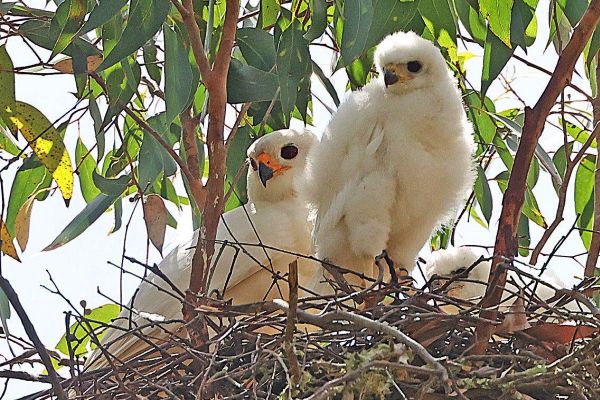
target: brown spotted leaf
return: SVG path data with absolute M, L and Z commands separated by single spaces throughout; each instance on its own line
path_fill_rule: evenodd
M 3 253 L 20 262 L 20 258 L 18 256 L 16 249 L 13 242 L 13 238 L 10 235 L 4 223 L 0 220 L 0 238 L 2 242 L 1 251 Z
M 146 199 L 143 204 L 143 210 L 148 236 L 153 245 L 157 248 L 162 256 L 162 251 L 168 218 L 168 213 L 163 200 L 159 195 L 151 194 Z
M 16 217 L 15 222 L 15 236 L 20 248 L 23 253 L 26 248 L 29 236 L 30 220 L 33 202 L 35 201 L 35 197 L 33 196 L 24 203 L 19 210 Z
M 15 90 L 15 76 L 12 61 L 6 49 L 5 45 L 0 47 L 0 93 L 3 93 L 0 96 L 0 119 L 3 120 L 15 137 L 17 134 L 17 129 L 9 118 L 16 109 Z
M 67 205 L 72 197 L 73 189 L 73 170 L 70 158 L 63 141 L 62 137 L 58 131 L 40 111 L 34 107 L 26 103 L 17 101 L 16 113 L 10 116 L 11 121 L 17 126 L 39 159 L 50 172 L 57 184 Z

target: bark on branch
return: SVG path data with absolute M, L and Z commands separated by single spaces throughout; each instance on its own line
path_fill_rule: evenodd
M 600 17 L 600 0 L 592 0 L 588 8 L 577 26 L 574 30 L 569 42 L 559 57 L 555 70 L 541 96 L 533 108 L 525 107 L 525 120 L 520 143 L 516 154 L 507 189 L 503 197 L 502 208 L 495 244 L 495 255 L 492 265 L 488 282 L 498 282 L 494 287 L 488 286 L 482 305 L 481 317 L 485 319 L 497 320 L 497 311 L 490 309 L 498 305 L 501 299 L 506 279 L 506 270 L 497 268 L 506 259 L 512 259 L 517 251 L 517 230 L 525 193 L 527 173 L 533 157 L 536 145 L 544 127 L 546 119 L 561 92 L 570 81 L 576 63 L 585 46 L 595 29 Z M 477 325 L 476 334 L 476 341 L 470 352 L 477 354 L 483 353 L 486 349 L 490 338 L 493 332 L 493 325 L 483 322 Z

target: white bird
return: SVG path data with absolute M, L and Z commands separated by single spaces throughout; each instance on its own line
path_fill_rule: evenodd
M 322 267 L 318 264 L 288 253 L 261 247 L 259 243 L 296 254 L 309 255 L 311 250 L 310 227 L 307 203 L 298 195 L 294 183 L 304 175 L 307 153 L 317 140 L 316 136 L 308 131 L 301 132 L 287 129 L 271 133 L 255 141 L 247 151 L 250 167 L 247 174 L 248 203 L 224 214 L 218 228 L 215 254 L 220 254 L 210 281 L 209 293 L 217 290 L 235 304 L 251 303 L 276 298 L 288 298 L 288 280 L 278 279 L 274 285 L 274 273 L 286 279 L 291 261 L 298 260 L 299 287 L 306 289 L 299 294 L 313 293 L 321 285 Z M 131 335 L 119 340 L 128 326 L 137 327 L 158 320 L 182 320 L 182 302 L 165 280 L 151 272 L 140 285 L 129 306 L 132 311 L 125 308 L 112 324 L 124 329 L 108 328 L 101 341 L 113 356 L 125 360 L 147 347 L 146 343 Z M 182 293 L 189 287 L 192 260 L 198 236 L 197 230 L 191 239 L 172 250 L 157 266 Z M 157 344 L 169 338 L 165 328 L 173 332 L 182 327 L 180 322 L 159 328 L 155 326 L 142 329 L 142 334 Z M 106 359 L 97 350 L 89 359 L 94 367 L 106 366 Z M 237 246 L 222 245 L 226 242 Z M 235 247 L 242 249 L 238 254 Z
M 396 265 L 411 271 L 418 253 L 434 230 L 450 218 L 466 196 L 474 178 L 471 156 L 473 145 L 470 128 L 457 86 L 439 50 L 430 42 L 411 32 L 398 32 L 385 38 L 376 48 L 375 61 L 379 76 L 358 91 L 351 93 L 341 105 L 329 123 L 320 142 L 309 156 L 310 201 L 318 212 L 313 237 L 318 258 L 370 276 L 374 275 L 373 259 L 385 249 Z
M 485 296 L 491 265 L 490 257 L 482 251 L 477 250 L 471 247 L 456 247 L 434 251 L 428 260 L 424 270 L 425 275 L 428 280 L 437 275 L 435 286 L 441 286 L 454 276 L 460 273 L 460 279 L 450 284 L 447 289 L 448 295 L 461 300 L 469 300 L 476 304 Z M 520 276 L 513 271 L 508 271 L 508 277 L 502 299 L 501 309 L 505 309 L 513 303 L 521 288 L 528 286 L 528 295 L 534 287 L 534 282 L 529 278 Z M 556 292 L 552 287 L 560 289 L 566 288 L 565 283 L 551 271 L 544 271 L 543 281 L 553 287 L 539 283 L 535 291 L 536 296 L 545 301 L 555 296 Z M 584 305 L 582 309 L 575 300 L 564 305 L 569 311 L 578 311 L 587 310 Z M 537 276 L 537 270 L 527 271 L 530 275 Z

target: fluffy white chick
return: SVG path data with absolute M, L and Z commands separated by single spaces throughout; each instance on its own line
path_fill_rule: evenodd
M 427 279 L 438 276 L 437 284 L 441 285 L 457 274 L 461 274 L 460 280 L 451 283 L 446 290 L 451 297 L 464 300 L 472 300 L 475 304 L 481 300 L 485 294 L 491 266 L 490 256 L 481 251 L 471 247 L 457 247 L 440 250 L 433 252 L 427 262 L 424 272 Z M 519 294 L 519 288 L 510 282 L 513 280 L 521 287 L 527 284 L 531 290 L 534 283 L 525 277 L 521 279 L 514 271 L 508 271 L 508 278 L 503 295 L 503 301 L 501 305 L 503 309 L 508 307 L 514 302 L 515 294 Z M 536 290 L 536 296 L 543 300 L 547 300 L 555 296 L 556 292 L 552 288 L 542 284 L 538 284 Z M 559 289 L 567 287 L 552 271 L 545 271 L 543 278 L 545 282 Z M 566 304 L 566 308 L 572 311 L 581 311 L 587 308 L 580 308 L 577 302 L 573 301 Z M 527 271 L 533 275 L 537 275 L 537 271 Z
M 376 48 L 375 61 L 379 76 L 359 90 L 350 94 L 340 106 L 325 130 L 320 143 L 309 156 L 309 176 L 312 180 L 308 198 L 318 212 L 313 237 L 318 258 L 370 276 L 375 274 L 373 258 L 385 249 L 396 265 L 411 271 L 418 253 L 433 231 L 450 218 L 463 200 L 474 179 L 471 156 L 473 145 L 470 128 L 457 86 L 439 50 L 430 42 L 411 32 L 398 32 L 385 38 Z
M 220 252 L 223 243 L 259 244 L 299 254 L 310 254 L 311 244 L 307 203 L 296 192 L 294 182 L 304 175 L 307 153 L 317 141 L 316 135 L 308 131 L 301 132 L 285 129 L 268 134 L 253 143 L 247 153 L 250 166 L 247 173 L 248 203 L 224 214 L 218 228 L 216 248 L 216 255 Z M 234 247 L 224 246 L 216 264 L 210 283 L 210 292 L 217 290 L 236 305 L 276 298 L 288 298 L 287 280 L 278 280 L 274 286 L 273 272 L 284 278 L 292 261 L 298 260 L 299 287 L 307 289 L 300 294 L 313 293 L 321 284 L 322 268 L 319 264 L 282 252 L 251 245 L 238 246 L 244 249 L 237 254 Z M 109 345 L 110 353 L 121 359 L 127 359 L 147 347 L 146 343 L 131 335 L 112 344 L 129 326 L 136 327 L 150 323 L 149 319 L 182 320 L 182 301 L 161 277 L 151 273 L 140 285 L 130 305 L 134 312 L 124 309 L 118 319 L 112 323 L 123 329 L 109 328 L 102 339 L 102 344 Z M 172 250 L 157 266 L 182 293 L 189 287 L 192 260 L 198 236 L 197 230 L 191 239 Z M 173 323 L 160 328 L 155 326 L 142 329 L 143 335 L 157 343 L 169 337 L 164 328 L 174 332 L 181 327 L 182 323 Z M 106 361 L 97 351 L 90 358 L 94 368 L 106 366 Z

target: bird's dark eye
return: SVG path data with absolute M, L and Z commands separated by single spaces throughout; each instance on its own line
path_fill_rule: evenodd
M 250 164 L 253 170 L 256 171 L 258 168 L 256 161 L 251 157 L 249 157 Z
M 291 145 L 287 145 L 281 148 L 281 157 L 284 159 L 292 159 L 296 157 L 298 153 L 298 148 L 295 146 Z
M 454 272 L 455 275 L 464 274 L 462 273 L 466 272 L 467 268 L 463 267 L 459 268 L 455 271 Z
M 417 61 L 411 61 L 407 63 L 407 67 L 408 71 L 412 73 L 416 73 L 420 71 L 422 67 L 421 63 Z

